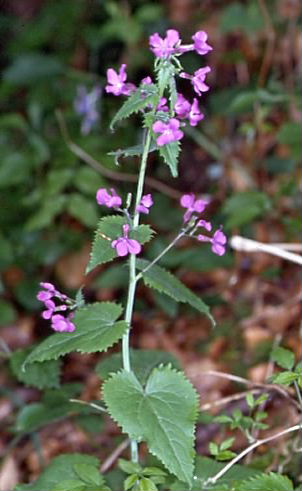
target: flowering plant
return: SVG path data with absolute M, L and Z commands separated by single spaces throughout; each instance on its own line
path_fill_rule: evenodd
M 197 393 L 186 377 L 164 358 L 155 366 L 151 354 L 150 363 L 142 377 L 135 367 L 140 355 L 132 360 L 129 344 L 137 283 L 142 280 L 146 285 L 163 293 L 177 301 L 189 304 L 214 322 L 206 304 L 175 277 L 156 263 L 185 236 L 210 244 L 213 252 L 220 256 L 225 253 L 227 239 L 221 227 L 212 233 L 212 223 L 201 216 L 210 201 L 189 193 L 181 196 L 180 205 L 185 211 L 179 229 L 171 243 L 150 262 L 138 256 L 143 252 L 143 246 L 153 238 L 154 232 L 148 224 L 140 224 L 141 215 L 148 214 L 152 206 L 157 206 L 150 193 L 143 194 L 149 152 L 157 150 L 173 176 L 177 176 L 180 145 L 186 125 L 196 126 L 204 117 L 196 96 L 191 103 L 177 89 L 177 77 L 190 80 L 196 94 L 200 96 L 209 89 L 205 79 L 211 68 L 205 65 L 191 75 L 184 72 L 179 57 L 193 49 L 202 57 L 213 49 L 207 42 L 207 35 L 203 30 L 194 34 L 192 44 L 183 44 L 177 31 L 170 28 L 163 39 L 157 32 L 150 37 L 150 48 L 155 56 L 155 81 L 149 76 L 144 78 L 138 87 L 127 81 L 126 64 L 122 65 L 118 71 L 110 68 L 107 73 L 108 82 L 104 90 L 109 94 L 128 97 L 111 122 L 112 130 L 119 121 L 139 112 L 143 118 L 144 136 L 142 144 L 132 148 L 132 154 L 141 155 L 141 159 L 136 192 L 124 201 L 114 188 L 98 190 L 96 199 L 102 210 L 106 208 L 114 213 L 102 217 L 97 228 L 87 272 L 100 265 L 120 257 L 128 259 L 129 279 L 127 300 L 125 308 L 114 302 L 101 302 L 86 304 L 81 291 L 73 301 L 50 283 L 42 283 L 38 298 L 45 306 L 42 316 L 51 322 L 51 326 L 56 332 L 33 350 L 24 363 L 24 368 L 35 362 L 47 362 L 73 351 L 85 353 L 103 352 L 122 339 L 122 367 L 117 367 L 103 383 L 102 396 L 105 405 L 101 410 L 107 411 L 129 437 L 132 462 L 122 461 L 121 468 L 130 475 L 125 482 L 125 489 L 148 489 L 153 490 L 167 478 L 173 476 L 189 488 L 193 484 L 194 466 L 194 431 L 198 408 Z M 82 132 L 88 133 L 98 118 L 95 105 L 101 91 L 95 89 L 90 95 L 81 88 L 75 106 L 78 113 L 83 116 Z M 146 442 L 149 450 L 164 467 L 142 468 L 139 463 L 139 442 Z M 108 489 L 98 477 L 95 481 L 94 491 Z M 62 481 L 57 489 L 69 489 L 70 483 Z

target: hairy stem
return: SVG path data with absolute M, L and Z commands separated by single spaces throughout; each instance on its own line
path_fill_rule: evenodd
M 148 156 L 151 140 L 151 131 L 149 130 L 146 137 L 141 163 L 136 193 L 134 217 L 133 222 L 133 228 L 135 229 L 139 224 L 140 213 L 136 210 L 142 198 L 145 176 Z M 131 254 L 129 264 L 129 282 L 128 293 L 125 316 L 125 321 L 131 326 L 133 311 L 137 279 L 136 278 L 136 255 Z M 122 352 L 123 366 L 126 371 L 131 371 L 130 356 L 129 348 L 130 326 L 128 330 L 123 336 L 122 341 Z M 131 459 L 134 463 L 138 461 L 138 446 L 136 441 L 132 440 L 131 443 Z

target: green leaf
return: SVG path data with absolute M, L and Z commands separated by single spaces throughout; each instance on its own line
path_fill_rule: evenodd
M 301 131 L 300 124 L 296 122 L 288 122 L 283 124 L 279 132 L 277 137 L 279 142 L 283 144 L 289 145 L 292 151 L 294 158 L 299 159 L 301 152 Z
M 140 479 L 139 491 L 157 491 L 158 489 L 157 487 L 150 478 L 149 478 L 144 477 Z
M 271 209 L 272 205 L 270 199 L 265 193 L 258 191 L 248 191 L 246 192 L 239 192 L 227 199 L 223 207 L 223 211 L 227 216 L 226 227 L 230 228 L 244 225 L 251 222 L 256 218 L 262 217 Z
M 204 482 L 221 470 L 226 465 L 218 462 L 211 458 L 197 456 L 195 470 L 194 474 L 197 479 L 194 479 L 194 483 L 191 491 L 200 491 L 204 489 Z M 240 480 L 247 479 L 254 476 L 261 475 L 259 470 L 246 467 L 242 465 L 234 465 L 219 481 L 218 487 L 211 487 L 211 490 L 219 491 L 233 489 L 236 482 Z M 170 489 L 174 491 L 182 491 L 186 489 L 184 483 L 176 482 Z M 248 487 L 244 491 L 250 491 Z M 226 488 L 222 487 L 226 485 L 228 486 Z
M 292 481 L 286 476 L 271 472 L 267 475 L 265 474 L 246 480 L 241 483 L 236 487 L 236 491 L 282 491 L 292 491 L 294 490 Z
M 93 242 L 90 261 L 87 267 L 86 273 L 90 272 L 94 268 L 99 265 L 110 261 L 117 257 L 118 257 L 115 250 L 111 245 L 112 241 L 123 235 L 122 227 L 126 222 L 126 218 L 116 215 L 108 216 L 101 219 L 98 226 L 95 234 L 95 238 Z M 139 225 L 137 229 L 131 231 L 129 237 L 137 240 L 142 244 L 150 241 L 153 236 L 154 232 L 149 225 Z
M 17 317 L 17 313 L 11 303 L 1 299 L 0 302 L 0 326 L 10 324 L 16 321 Z
M 132 370 L 139 381 L 144 386 L 153 369 L 162 364 L 171 364 L 174 368 L 179 369 L 181 368 L 177 359 L 170 353 L 157 350 L 138 350 L 130 349 L 130 361 Z M 98 363 L 96 367 L 96 371 L 101 378 L 105 380 L 112 373 L 119 371 L 123 367 L 122 360 L 122 353 L 117 353 L 108 357 L 104 360 Z
M 57 76 L 64 71 L 64 65 L 56 58 L 54 56 L 36 53 L 29 53 L 27 54 L 23 54 L 14 60 L 13 64 L 6 69 L 3 75 L 6 81 L 16 85 L 30 85 L 38 82 L 42 80 L 49 81 L 50 77 L 54 77 Z
M 82 223 L 88 227 L 95 227 L 97 223 L 98 219 L 97 211 L 96 210 L 96 206 L 94 202 L 78 193 L 73 193 L 68 196 L 67 209 L 70 215 L 76 218 Z
M 104 399 L 110 413 L 113 418 L 131 438 L 147 442 L 150 452 L 160 459 L 169 471 L 185 482 L 191 483 L 193 474 L 194 440 L 194 429 L 198 408 L 198 400 L 196 392 L 189 381 L 185 379 L 184 375 L 168 366 L 154 369 L 144 389 L 133 373 L 124 370 L 114 375 L 104 383 L 103 389 Z
M 122 307 L 118 304 L 111 302 L 103 302 L 89 305 L 83 308 L 78 309 L 73 320 L 76 326 L 76 331 L 69 333 L 58 333 L 51 336 L 45 340 L 38 346 L 33 351 L 25 361 L 24 366 L 35 361 L 43 361 L 57 358 L 67 353 L 74 351 L 85 353 L 91 353 L 101 351 L 105 351 L 121 338 L 128 328 L 128 324 L 124 321 L 117 321 L 122 312 Z
M 90 464 L 84 463 L 78 463 L 74 465 L 74 469 L 79 478 L 83 481 L 89 483 L 97 485 L 101 485 L 104 481 L 98 469 L 94 466 Z
M 86 487 L 84 482 L 82 481 L 81 481 L 73 479 L 65 479 L 57 485 L 56 485 L 53 491 L 70 491 L 71 489 L 74 491 L 84 491 Z
M 40 209 L 26 222 L 25 227 L 27 231 L 37 230 L 41 229 L 50 225 L 54 219 L 57 214 L 61 213 L 66 203 L 67 198 L 64 194 L 60 196 L 52 197 L 44 201 Z
M 175 141 L 170 143 L 169 143 L 160 147 L 159 148 L 159 152 L 160 156 L 164 159 L 165 163 L 169 166 L 171 173 L 173 177 L 177 177 L 178 175 L 178 161 L 180 150 L 180 143 L 179 141 Z
M 116 161 L 118 162 L 119 157 L 126 157 L 139 156 L 143 154 L 145 147 L 142 143 L 138 145 L 133 146 L 123 149 L 119 149 L 115 151 L 108 152 L 108 155 L 112 155 L 114 156 Z M 148 154 L 149 153 L 151 153 L 158 149 L 158 147 L 155 142 L 152 142 L 150 146 Z
M 22 484 L 17 486 L 16 491 L 54 491 L 56 485 L 57 485 L 63 480 L 76 480 L 78 483 L 78 477 L 74 469 L 74 464 L 86 464 L 98 469 L 99 463 L 98 458 L 83 454 L 73 453 L 75 454 L 67 454 L 54 458 L 50 464 L 37 480 L 33 483 L 27 484 Z
M 143 280 L 146 285 L 159 291 L 169 296 L 178 302 L 187 303 L 202 313 L 206 314 L 214 325 L 216 323 L 210 313 L 208 306 L 196 295 L 189 289 L 177 278 L 163 268 L 157 265 L 153 265 L 147 272 L 143 273 Z M 136 263 L 139 270 L 142 270 L 148 266 L 149 262 L 145 260 L 138 259 Z
M 41 402 L 28 404 L 21 409 L 18 414 L 16 424 L 16 432 L 23 434 L 30 433 L 46 425 L 66 418 L 75 413 L 88 414 L 95 411 L 91 407 L 78 403 L 70 402 L 70 397 L 77 395 L 80 391 L 78 387 L 79 384 L 65 384 L 59 389 L 47 390 L 44 395 Z
M 299 376 L 297 373 L 290 371 L 285 371 L 273 376 L 272 379 L 273 383 L 283 385 L 289 386 L 290 385 L 296 380 L 298 380 Z
M 13 353 L 10 359 L 10 365 L 13 372 L 17 379 L 27 385 L 36 387 L 40 389 L 47 388 L 59 388 L 60 366 L 61 364 L 59 360 L 52 360 L 39 363 L 38 362 L 30 364 L 25 370 L 21 370 L 25 360 L 32 351 L 32 347 L 22 350 L 18 350 Z
M 274 361 L 281 367 L 287 370 L 291 370 L 294 366 L 295 362 L 295 357 L 294 353 L 290 350 L 286 349 L 282 347 L 276 347 L 273 351 L 271 356 L 273 361 Z
M 120 109 L 118 111 L 112 120 L 110 125 L 110 129 L 113 129 L 116 123 L 121 120 L 129 117 L 130 115 L 142 110 L 150 104 L 154 104 L 157 93 L 157 87 L 153 84 L 148 85 L 144 85 L 140 87 L 131 95 L 127 99 Z

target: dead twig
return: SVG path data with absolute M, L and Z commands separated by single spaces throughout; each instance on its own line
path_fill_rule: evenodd
M 130 439 L 126 439 L 113 451 L 103 463 L 100 469 L 101 473 L 105 473 L 114 463 L 119 457 L 124 450 L 128 447 L 130 443 Z

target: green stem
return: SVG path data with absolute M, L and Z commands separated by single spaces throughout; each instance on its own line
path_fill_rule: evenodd
M 139 224 L 140 213 L 136 210 L 141 200 L 143 192 L 147 162 L 151 141 L 151 131 L 149 130 L 146 137 L 144 151 L 142 157 L 138 181 L 136 195 L 134 216 L 133 223 L 134 230 Z M 129 282 L 128 293 L 125 316 L 125 321 L 131 326 L 133 311 L 137 279 L 136 278 L 136 255 L 132 254 L 130 257 L 129 266 Z M 130 326 L 128 330 L 123 336 L 122 341 L 122 356 L 124 369 L 131 372 L 130 355 L 129 348 Z M 134 463 L 138 461 L 138 446 L 136 441 L 132 440 L 131 443 L 131 459 Z

